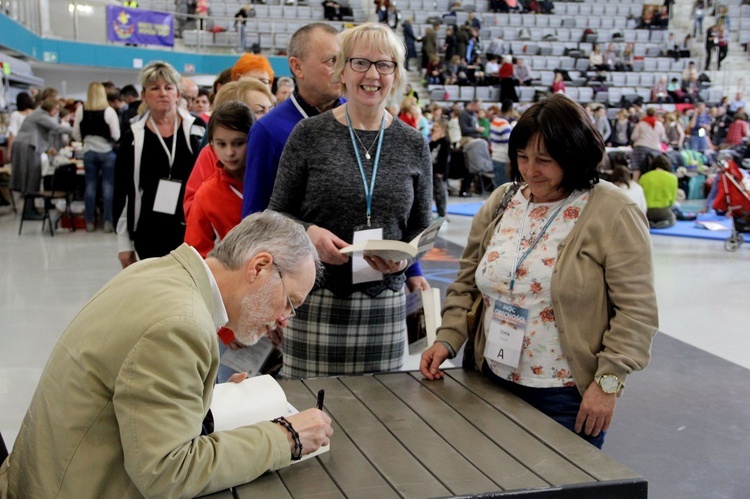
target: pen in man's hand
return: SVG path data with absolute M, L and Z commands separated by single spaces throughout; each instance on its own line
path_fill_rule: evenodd
M 318 391 L 317 398 L 317 408 L 318 410 L 322 410 L 324 401 L 325 391 L 326 390 L 322 389 Z

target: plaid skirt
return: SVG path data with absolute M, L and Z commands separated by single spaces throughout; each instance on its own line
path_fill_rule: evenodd
M 659 151 L 642 146 L 635 146 L 632 151 L 631 157 L 630 168 L 632 170 L 639 170 L 643 173 L 647 172 L 650 160 L 653 157 L 659 156 L 661 153 Z
M 370 373 L 395 370 L 401 368 L 403 362 L 405 335 L 405 297 L 403 289 L 398 291 L 386 290 L 374 298 L 358 291 L 347 297 L 337 297 L 327 289 L 319 289 L 310 293 L 302 306 L 298 307 L 296 317 L 290 320 L 285 332 L 283 345 L 284 361 L 282 376 L 289 378 L 301 378 Z

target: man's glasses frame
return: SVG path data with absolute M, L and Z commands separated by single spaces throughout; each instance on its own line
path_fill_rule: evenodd
M 274 266 L 278 273 L 282 284 L 282 288 L 284 292 L 287 303 L 290 309 L 290 314 L 282 320 L 287 320 L 296 317 L 297 313 L 292 300 L 288 292 L 283 279 L 283 275 L 281 271 L 278 267 L 274 261 Z

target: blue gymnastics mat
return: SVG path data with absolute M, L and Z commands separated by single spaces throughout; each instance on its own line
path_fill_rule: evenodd
M 457 203 L 449 204 L 446 209 L 446 213 L 450 215 L 466 216 L 473 217 L 478 211 L 483 204 L 484 200 L 480 201 L 463 203 Z
M 696 221 L 677 221 L 676 225 L 667 229 L 650 229 L 651 234 L 678 237 L 682 237 L 725 241 L 731 234 L 732 224 L 732 220 L 724 216 L 720 216 L 713 213 L 699 214 Z M 466 216 L 473 217 L 482 205 L 484 201 L 449 204 L 446 211 L 449 215 Z M 724 226 L 727 230 L 710 230 L 695 226 L 697 221 L 715 222 Z M 743 234 L 745 241 L 750 243 L 750 234 Z
M 677 221 L 675 226 L 667 229 L 651 229 L 650 233 L 656 235 L 661 235 L 716 240 L 726 240 L 731 234 L 733 223 L 731 219 L 724 216 L 720 216 L 713 213 L 699 214 L 696 221 Z M 726 230 L 710 230 L 696 226 L 696 222 L 702 221 L 709 222 L 714 222 L 726 227 Z M 743 235 L 745 242 L 750 242 L 750 234 L 744 233 Z

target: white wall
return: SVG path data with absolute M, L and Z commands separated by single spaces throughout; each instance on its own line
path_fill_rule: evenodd
M 48 68 L 34 67 L 34 75 L 45 79 L 45 86 L 55 87 L 59 92 L 61 97 L 68 98 L 76 98 L 84 100 L 88 86 L 92 81 L 103 81 L 112 80 L 119 88 L 128 84 L 136 85 L 139 89 L 139 70 L 127 70 L 97 69 L 78 67 L 63 67 Z

